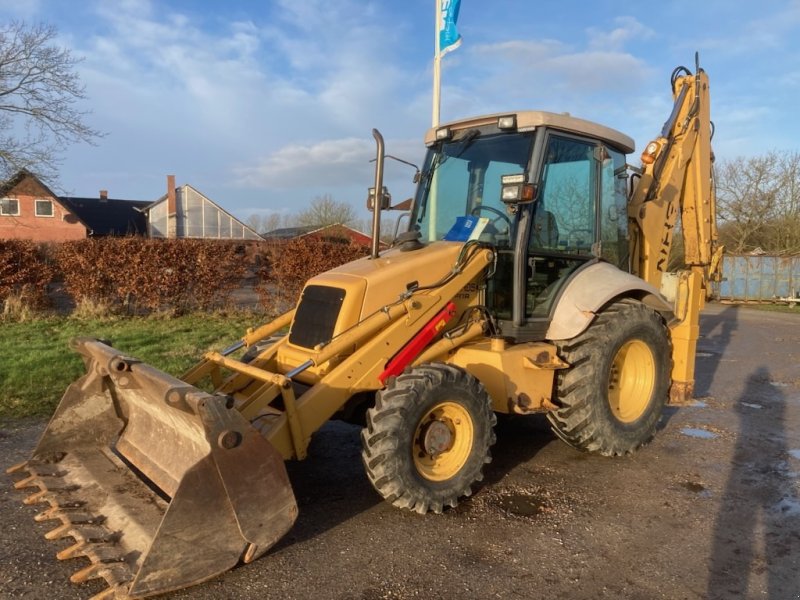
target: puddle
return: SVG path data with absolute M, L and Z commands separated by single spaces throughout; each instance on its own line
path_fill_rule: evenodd
M 713 357 L 715 354 L 710 352 L 698 351 L 696 353 L 696 357 L 701 358 Z
M 769 384 L 775 387 L 783 388 L 788 387 L 789 387 L 789 384 L 784 382 L 780 382 L 770 381 Z
M 711 491 L 707 489 L 704 485 L 698 482 L 692 481 L 686 481 L 681 483 L 681 486 L 687 490 L 698 495 L 698 496 L 704 498 L 708 498 L 712 496 Z
M 741 406 L 742 406 L 754 409 L 762 409 L 763 407 L 762 405 L 753 403 L 744 402 L 740 402 Z
M 704 401 L 700 400 L 695 400 L 690 404 L 689 405 L 690 407 L 701 408 L 707 408 L 708 404 Z
M 783 516 L 791 517 L 800 516 L 800 502 L 797 498 L 791 497 L 785 497 L 775 505 L 773 510 Z
M 793 449 L 788 451 L 789 455 L 793 458 L 800 460 L 800 449 Z
M 520 516 L 530 517 L 539 515 L 544 511 L 545 505 L 544 501 L 530 494 L 518 493 L 505 494 L 498 499 L 498 506 L 504 510 L 513 514 Z
M 690 437 L 693 437 L 701 439 L 714 439 L 718 437 L 717 434 L 703 429 L 691 428 L 681 428 L 681 433 Z

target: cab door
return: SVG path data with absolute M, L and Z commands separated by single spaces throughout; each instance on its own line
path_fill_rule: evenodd
M 537 197 L 530 210 L 527 226 L 527 239 L 520 257 L 525 263 L 517 270 L 522 280 L 517 282 L 521 293 L 516 296 L 521 305 L 516 319 L 521 339 L 542 339 L 561 289 L 572 274 L 595 257 L 600 250 L 600 224 L 599 202 L 601 170 L 598 159 L 600 145 L 595 141 L 550 131 L 546 136 L 538 162 Z

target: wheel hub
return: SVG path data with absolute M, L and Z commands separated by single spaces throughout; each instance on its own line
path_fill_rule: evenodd
M 655 384 L 656 365 L 654 356 L 647 344 L 640 340 L 632 339 L 623 345 L 619 350 L 613 360 L 609 380 L 608 397 L 611 408 L 616 418 L 625 423 L 631 423 L 640 417 L 645 411 L 650 402 Z
M 444 481 L 453 477 L 462 469 L 469 459 L 474 443 L 475 430 L 473 422 L 468 410 L 458 402 L 446 401 L 433 405 L 419 421 L 413 436 L 412 456 L 418 473 L 424 478 L 433 481 Z
M 430 456 L 435 456 L 447 451 L 452 447 L 453 441 L 453 436 L 451 430 L 445 422 L 441 420 L 434 420 L 426 425 L 423 432 L 422 445 L 424 452 Z

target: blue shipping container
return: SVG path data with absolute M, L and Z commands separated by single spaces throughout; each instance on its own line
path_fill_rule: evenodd
M 774 256 L 724 255 L 722 269 L 723 281 L 713 286 L 717 297 L 721 300 L 744 302 L 770 302 L 780 298 L 795 298 L 800 292 L 800 256 Z

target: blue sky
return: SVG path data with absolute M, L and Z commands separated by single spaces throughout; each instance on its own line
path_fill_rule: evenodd
M 389 153 L 420 164 L 424 153 L 422 138 L 431 121 L 431 96 L 434 0 L 304 0 L 148 1 L 0 0 L 0 18 L 52 23 L 59 29 L 59 42 L 84 59 L 79 68 L 88 95 L 89 125 L 108 133 L 96 146 L 76 145 L 66 151 L 59 185 L 72 195 L 93 196 L 107 188 L 112 198 L 156 199 L 166 191 L 166 174 L 175 174 L 178 184 L 189 183 L 242 218 L 255 214 L 296 212 L 324 193 L 361 209 L 372 178 L 373 126 L 383 132 Z M 613 127 L 635 138 L 639 150 L 658 132 L 670 109 L 669 74 L 679 63 L 692 68 L 696 49 L 711 80 L 716 158 L 751 156 L 774 150 L 800 151 L 800 120 L 796 116 L 800 85 L 800 1 L 737 2 L 720 0 L 652 2 L 561 0 L 462 0 L 458 26 L 464 44 L 443 59 L 441 120 L 516 109 L 537 109 L 566 112 Z M 395 199 L 407 198 L 413 190 L 410 168 L 390 163 L 386 178 Z

